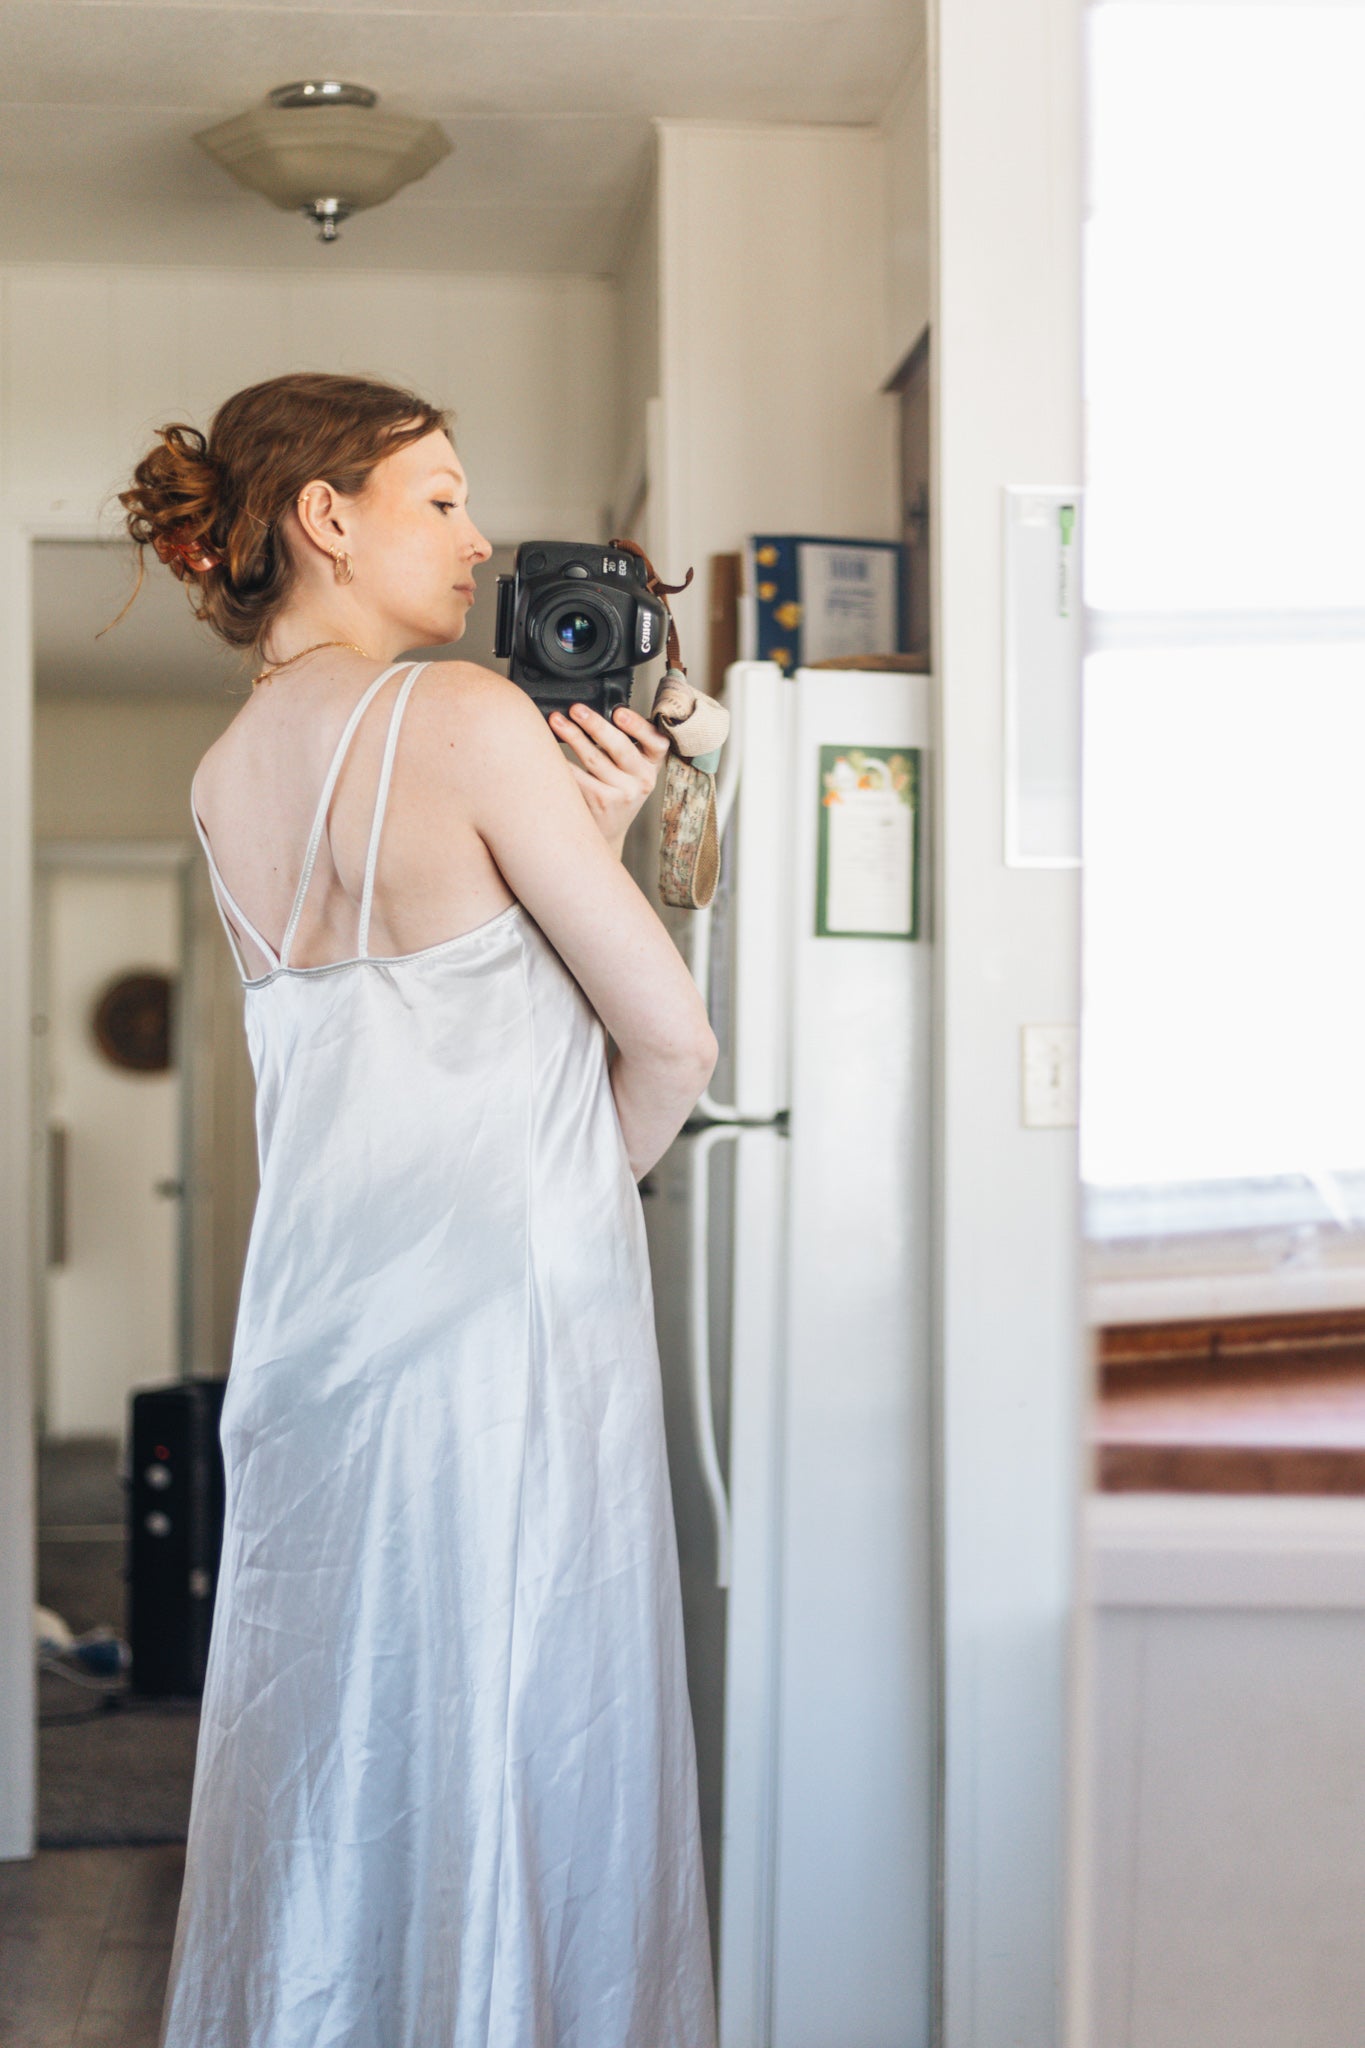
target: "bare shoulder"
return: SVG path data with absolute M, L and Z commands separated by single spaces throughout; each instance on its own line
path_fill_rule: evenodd
M 476 762 L 485 765 L 494 757 L 510 751 L 531 758 L 548 750 L 558 754 L 558 745 L 540 711 L 522 688 L 504 676 L 471 661 L 433 661 L 414 689 L 408 715 L 416 714 L 424 753 L 438 772 L 459 775 L 465 765 Z
M 503 720 L 523 721 L 527 713 L 538 719 L 540 715 L 524 690 L 506 677 L 473 661 L 443 660 L 429 662 L 413 696 L 426 700 L 435 715 L 485 723 Z

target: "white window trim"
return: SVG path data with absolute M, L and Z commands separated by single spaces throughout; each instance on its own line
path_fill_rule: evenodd
M 1094 1327 L 1246 1315 L 1307 1313 L 1337 1309 L 1365 1309 L 1365 1253 L 1354 1264 L 1298 1270 L 1269 1266 L 1257 1271 L 1170 1272 L 1142 1277 L 1089 1276 L 1084 1291 L 1087 1319 Z

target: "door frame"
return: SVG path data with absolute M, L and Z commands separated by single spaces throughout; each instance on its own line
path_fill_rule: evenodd
M 61 505 L 40 508 L 11 503 L 0 511 L 0 922 L 8 971 L 0 975 L 0 1241 L 0 1860 L 32 1857 L 36 1841 L 36 1683 L 31 1614 L 36 1590 L 36 1477 L 33 1433 L 34 1215 L 31 1145 L 33 1098 L 32 1036 L 34 659 L 32 601 L 34 545 L 45 540 L 111 541 L 120 537 L 111 523 L 66 515 Z

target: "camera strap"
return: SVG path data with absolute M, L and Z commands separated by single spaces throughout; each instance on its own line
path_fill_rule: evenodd
M 611 546 L 637 556 L 645 571 L 646 587 L 662 601 L 668 617 L 666 672 L 658 686 L 649 717 L 671 744 L 665 767 L 660 847 L 659 888 L 662 901 L 677 908 L 704 908 L 712 901 L 719 875 L 719 849 L 714 782 L 720 749 L 729 733 L 730 713 L 719 701 L 698 691 L 687 680 L 669 597 L 688 587 L 694 577 L 691 567 L 681 585 L 664 584 L 641 548 L 629 539 L 613 539 Z

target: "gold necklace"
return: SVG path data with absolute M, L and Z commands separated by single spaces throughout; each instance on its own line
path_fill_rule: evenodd
M 267 681 L 282 669 L 312 653 L 330 647 L 339 647 L 358 652 L 368 659 L 375 659 L 368 651 L 354 643 L 338 640 L 328 640 L 308 647 L 283 661 L 268 666 L 251 678 L 253 689 L 262 682 Z

